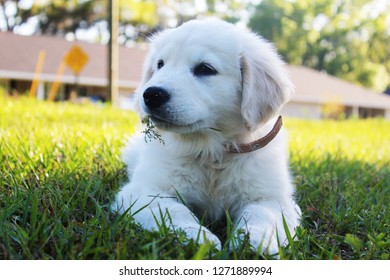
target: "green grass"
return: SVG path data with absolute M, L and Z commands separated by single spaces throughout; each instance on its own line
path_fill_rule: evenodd
M 123 165 L 120 160 L 120 150 L 127 136 L 134 132 L 137 119 L 133 113 L 104 107 L 39 102 L 27 99 L 10 99 L 0 96 L 0 259 L 256 259 L 273 258 L 252 253 L 246 239 L 231 253 L 224 247 L 220 253 L 207 244 L 199 246 L 190 241 L 180 232 L 171 232 L 162 224 L 160 232 L 149 232 L 140 228 L 129 215 L 114 215 L 109 212 L 109 205 L 116 191 L 127 179 Z M 289 247 L 280 249 L 281 259 L 389 259 L 390 251 L 390 137 L 390 122 L 381 120 L 315 121 L 286 120 L 285 125 L 290 133 L 291 167 L 297 187 L 297 200 L 303 211 L 302 225 L 297 232 L 297 238 Z M 229 239 L 230 222 L 224 236 Z

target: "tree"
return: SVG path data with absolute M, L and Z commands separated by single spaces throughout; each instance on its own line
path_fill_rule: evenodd
M 44 0 L 34 1 L 31 6 L 22 6 L 20 2 L 21 1 L 1 0 L 1 6 L 6 23 L 6 27 L 8 31 L 14 31 L 16 27 L 23 25 L 34 19 L 35 23 L 35 33 L 39 34 L 58 35 L 63 35 L 69 32 L 74 32 L 80 28 L 87 28 L 99 20 L 101 20 L 101 15 L 94 13 L 95 1 L 87 0 L 73 0 L 69 1 L 53 0 L 55 1 Z M 9 16 L 5 11 L 7 6 L 11 6 L 15 12 Z
M 302 0 L 285 1 L 281 0 L 263 0 L 256 8 L 249 22 L 249 27 L 275 43 L 280 52 L 288 63 L 304 65 L 318 70 L 325 71 L 331 74 L 379 91 L 383 91 L 390 86 L 390 40 L 389 36 L 390 28 L 387 24 L 390 19 L 390 8 L 389 3 L 381 8 L 374 8 L 378 1 L 354 0 L 320 0 L 316 1 Z
M 205 0 L 204 2 L 196 0 L 161 0 L 157 1 L 153 0 L 121 0 L 121 17 L 120 21 L 121 27 L 121 37 L 127 42 L 138 41 L 142 41 L 152 33 L 159 30 L 169 27 L 175 27 L 191 19 L 212 15 L 219 17 L 232 22 L 238 21 L 240 17 L 240 12 L 246 8 L 246 1 L 234 0 Z
M 79 31 L 92 30 L 99 31 L 96 39 L 106 43 L 108 37 L 107 22 L 107 12 L 108 0 L 34 0 L 30 6 L 22 5 L 21 1 L 9 0 L 0 0 L 0 16 L 6 19 L 4 28 L 8 31 L 16 31 L 25 24 L 34 25 L 34 34 L 58 35 L 75 34 Z M 152 33 L 158 30 L 168 27 L 173 27 L 193 18 L 210 15 L 215 15 L 230 21 L 237 21 L 249 0 L 242 1 L 236 0 L 204 0 L 204 2 L 195 0 L 119 0 L 120 11 L 119 42 L 123 44 L 138 41 L 142 41 Z M 7 7 L 15 12 L 5 13 Z

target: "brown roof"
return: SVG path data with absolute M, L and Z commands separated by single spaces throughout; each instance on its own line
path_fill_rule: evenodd
M 373 108 L 383 108 L 390 109 L 390 96 L 383 94 L 364 88 L 330 75 L 305 67 L 288 65 L 290 76 L 296 88 L 296 92 L 291 101 L 320 104 L 331 102 L 337 102 L 349 106 L 361 106 Z
M 6 32 L 0 32 L 0 78 L 10 78 L 17 79 L 32 80 L 34 73 L 39 53 L 43 49 L 46 54 L 41 76 L 41 80 L 46 81 L 54 81 L 59 66 L 62 58 L 71 48 L 75 44 L 79 45 L 89 56 L 89 61 L 82 70 L 80 74 L 80 84 L 101 85 L 99 86 L 107 85 L 107 46 L 99 44 L 94 44 L 78 41 L 71 42 L 59 37 L 37 36 L 21 36 Z M 126 87 L 135 87 L 139 82 L 141 78 L 141 69 L 146 51 L 138 47 L 130 48 L 121 46 L 119 49 L 119 85 Z M 62 81 L 72 83 L 74 82 L 74 74 L 67 68 L 64 73 Z

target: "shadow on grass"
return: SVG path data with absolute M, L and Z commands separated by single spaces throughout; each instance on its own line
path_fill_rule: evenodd
M 390 164 L 371 164 L 356 160 L 350 160 L 340 157 L 333 157 L 329 155 L 320 160 L 293 158 L 292 169 L 295 176 L 295 183 L 297 187 L 297 200 L 302 209 L 303 214 L 302 221 L 302 229 L 298 233 L 300 240 L 295 244 L 301 247 L 302 258 L 307 259 L 313 258 L 326 259 L 389 259 L 390 253 L 390 211 L 389 207 L 390 195 Z
M 84 170 L 75 168 L 71 170 L 58 170 L 46 179 L 44 170 L 34 169 L 21 177 L 17 170 L 7 172 L 0 186 L 0 259 L 189 259 L 193 258 L 214 259 L 261 259 L 265 257 L 251 253 L 249 242 L 243 242 L 242 246 L 233 252 L 229 251 L 226 246 L 220 253 L 210 246 L 198 245 L 186 239 L 182 232 L 151 232 L 141 229 L 129 215 L 120 216 L 109 213 L 109 204 L 116 190 L 127 180 L 124 169 L 114 170 L 106 170 L 101 163 L 96 170 Z M 390 200 L 390 165 L 376 165 L 329 156 L 319 160 L 292 158 L 292 169 L 297 187 L 297 200 L 303 211 L 302 225 L 297 231 L 298 239 L 287 247 L 281 249 L 282 259 L 389 259 L 390 247 L 390 214 L 388 204 Z M 219 233 L 225 240 L 229 238 L 228 227 L 225 223 Z

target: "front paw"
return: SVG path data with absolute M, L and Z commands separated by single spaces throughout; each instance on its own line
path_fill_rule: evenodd
M 200 228 L 198 227 L 188 227 L 184 229 L 183 230 L 188 238 L 193 240 L 197 243 L 201 244 L 210 243 L 214 244 L 217 250 L 221 250 L 222 246 L 221 247 L 221 242 L 217 236 L 216 236 L 212 233 L 206 228 L 202 226 Z
M 275 231 L 271 228 L 265 229 L 262 227 L 255 226 L 251 226 L 246 228 L 245 230 L 241 229 L 237 229 L 233 237 L 229 242 L 229 248 L 231 252 L 236 250 L 245 244 L 250 243 L 251 249 L 253 252 L 258 253 L 272 255 L 277 255 L 279 252 L 279 246 L 277 238 Z
M 249 230 L 250 239 L 250 243 L 253 248 L 254 251 L 257 252 L 265 253 L 269 255 L 277 255 L 279 252 L 279 246 L 277 237 L 275 231 L 271 229 L 265 230 L 262 228 L 255 226 Z

